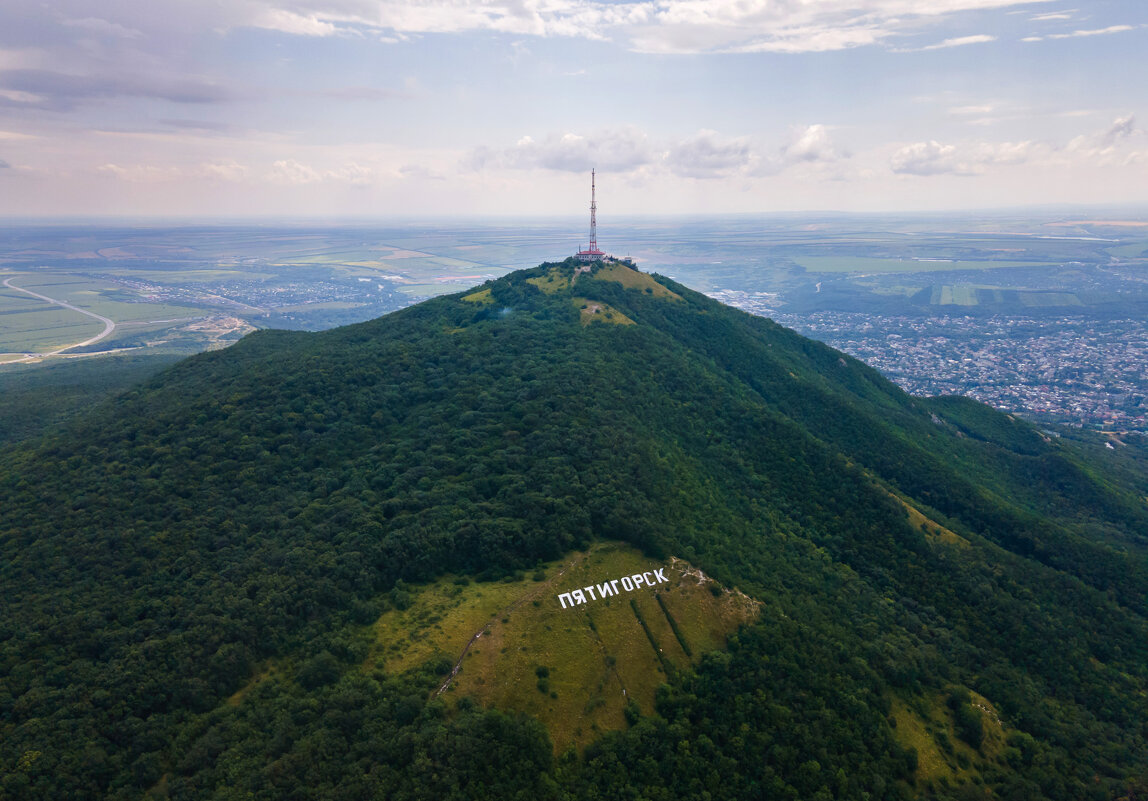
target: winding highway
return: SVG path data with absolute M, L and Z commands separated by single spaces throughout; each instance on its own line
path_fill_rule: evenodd
M 93 344 L 102 340 L 109 336 L 116 329 L 116 323 L 110 319 L 60 300 L 49 297 L 30 290 L 13 285 L 12 278 L 3 280 L 3 285 L 13 290 L 27 294 L 51 304 L 57 305 L 101 321 L 104 325 L 103 331 L 97 335 L 84 341 L 67 345 L 46 353 L 32 354 L 8 363 L 14 363 L 25 362 L 56 355 L 68 350 Z

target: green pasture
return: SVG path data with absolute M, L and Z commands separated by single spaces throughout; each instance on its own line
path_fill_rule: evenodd
M 952 711 L 946 706 L 946 693 L 932 693 L 915 696 L 907 700 L 896 697 L 891 698 L 891 719 L 895 722 L 894 735 L 903 747 L 914 749 L 917 754 L 918 766 L 915 774 L 918 783 L 926 789 L 978 785 L 982 784 L 981 772 L 998 759 L 1006 747 L 1005 732 L 995 708 L 985 697 L 975 693 L 970 694 L 981 719 L 985 739 L 978 750 L 959 738 Z
M 598 323 L 622 325 L 635 325 L 634 321 L 617 309 L 603 302 L 592 300 L 582 297 L 574 297 L 570 300 L 581 311 L 580 318 L 583 327 L 592 323 Z
M 570 288 L 570 277 L 564 273 L 561 268 L 555 267 L 548 270 L 545 275 L 526 279 L 528 283 L 537 287 L 546 294 L 554 294 Z
M 638 271 L 619 263 L 610 263 L 603 266 L 592 275 L 594 280 L 608 281 L 621 283 L 625 288 L 640 291 L 647 292 L 655 297 L 674 300 L 681 300 L 681 297 L 653 279 L 649 274 Z
M 1042 261 L 956 260 L 932 261 L 921 261 L 910 259 L 889 259 L 866 257 L 840 256 L 813 256 L 797 255 L 789 258 L 811 273 L 908 273 L 998 269 L 1005 268 L 1054 267 L 1054 263 Z
M 44 306 L 44 302 L 28 295 L 9 288 L 0 284 L 0 314 L 11 312 L 16 313 L 28 311 L 35 311 Z M 0 274 L 0 281 L 4 278 L 3 274 Z
M 1104 248 L 1108 253 L 1115 257 L 1137 259 L 1148 257 L 1148 240 L 1140 240 L 1134 242 Z
M 625 727 L 625 708 L 632 703 L 647 713 L 652 713 L 656 689 L 673 669 L 684 667 L 708 651 L 723 647 L 727 636 L 757 614 L 758 605 L 743 595 L 723 589 L 681 561 L 654 561 L 622 543 L 604 543 L 540 567 L 534 572 L 502 582 L 478 583 L 447 578 L 425 586 L 410 589 L 406 608 L 386 611 L 373 626 L 374 645 L 364 667 L 369 669 L 381 664 L 388 673 L 404 672 L 430 659 L 462 660 L 461 668 L 445 692 L 452 697 L 470 696 L 489 706 L 522 711 L 537 717 L 548 727 L 557 750 L 588 742 L 603 732 Z M 557 594 L 653 569 L 663 569 L 670 582 L 563 609 Z
M 481 306 L 487 305 L 491 305 L 495 302 L 492 296 L 491 290 L 487 288 L 467 295 L 462 298 L 463 301 L 477 304 Z
M 1029 307 L 1081 306 L 1084 304 L 1075 293 L 1020 290 L 1011 290 L 1007 288 L 978 285 L 939 285 L 932 288 L 929 300 L 929 305 L 942 306 L 976 306 L 984 303 L 1002 303 L 1006 301 L 1005 292 L 1016 292 L 1016 297 L 1022 305 Z M 987 298 L 978 293 L 991 293 Z

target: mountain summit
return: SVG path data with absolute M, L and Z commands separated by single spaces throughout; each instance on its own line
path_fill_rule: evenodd
M 569 260 L 524 271 L 375 320 L 321 333 L 258 331 L 231 348 L 190 358 L 97 410 L 67 432 L 0 453 L 0 772 L 0 798 L 142 798 L 1117 798 L 1142 794 L 1148 770 L 1148 514 L 1145 472 L 1119 453 L 1090 452 L 963 398 L 911 398 L 864 364 L 764 319 L 741 313 L 628 263 Z

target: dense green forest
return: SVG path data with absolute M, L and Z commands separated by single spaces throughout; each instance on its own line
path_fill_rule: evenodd
M 911 398 L 864 364 L 761 318 L 734 311 L 666 279 L 629 271 L 604 281 L 570 261 L 512 274 L 469 294 L 440 298 L 361 324 L 320 333 L 259 331 L 225 350 L 185 359 L 57 432 L 8 445 L 0 454 L 0 798 L 517 798 L 1062 799 L 1142 797 L 1148 782 L 1148 502 L 1141 462 L 1059 439 L 968 400 Z M 451 664 L 438 658 L 398 675 L 365 663 L 367 627 L 412 584 L 451 573 L 484 581 L 505 580 L 598 539 L 621 539 L 657 556 L 678 555 L 762 602 L 762 615 L 691 671 L 668 674 L 655 709 L 584 749 L 556 754 L 538 721 L 433 692 Z M 910 707 L 947 715 L 960 742 L 934 732 L 929 745 L 959 767 L 938 780 L 904 729 Z
M 0 447 L 40 435 L 83 414 L 98 403 L 126 390 L 184 357 L 165 353 L 145 356 L 132 354 L 107 356 L 96 359 L 71 360 L 47 365 L 7 365 L 0 372 Z

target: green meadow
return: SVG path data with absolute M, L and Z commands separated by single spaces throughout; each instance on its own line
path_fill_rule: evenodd
M 626 710 L 632 703 L 645 714 L 653 713 L 655 691 L 673 672 L 699 660 L 704 653 L 723 647 L 727 636 L 757 616 L 758 604 L 740 593 L 724 588 L 680 560 L 652 560 L 632 547 L 618 543 L 604 543 L 543 566 L 514 581 L 479 583 L 449 577 L 425 586 L 407 588 L 400 604 L 407 608 L 387 611 L 374 625 L 374 645 L 364 668 L 383 666 L 388 673 L 402 673 L 434 659 L 460 663 L 458 675 L 444 685 L 443 694 L 453 698 L 472 697 L 487 706 L 525 711 L 544 722 L 558 751 L 588 742 L 603 732 L 626 727 Z M 670 581 L 564 608 L 558 596 L 563 592 L 661 568 Z

